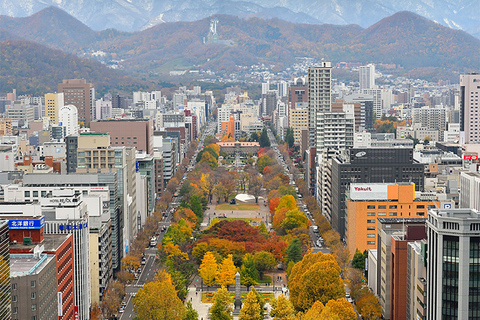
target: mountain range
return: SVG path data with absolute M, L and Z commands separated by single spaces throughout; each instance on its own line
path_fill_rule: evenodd
M 213 15 L 220 14 L 232 15 L 244 18 L 258 17 L 263 18 L 277 18 L 291 22 L 317 24 L 321 23 L 334 24 L 357 24 L 365 28 L 386 17 L 400 11 L 410 11 L 451 28 L 463 30 L 475 36 L 480 37 L 480 1 L 476 0 L 321 0 L 257 0 L 239 1 L 229 0 L 223 1 L 215 0 L 60 0 L 0 0 L 0 14 L 16 17 L 23 17 L 31 15 L 47 7 L 52 6 L 58 7 L 72 15 L 94 30 L 103 30 L 109 28 L 125 31 L 138 31 L 156 24 L 165 22 L 188 21 L 196 21 Z
M 8 78 L 18 75 L 25 83 L 32 70 L 41 66 L 48 72 L 36 72 L 34 86 L 41 90 L 47 90 L 64 78 L 82 77 L 89 78 L 105 87 L 122 86 L 143 87 L 151 85 L 143 80 L 155 78 L 172 70 L 207 69 L 226 74 L 257 63 L 273 65 L 279 71 L 295 62 L 296 57 L 324 58 L 336 62 L 384 63 L 397 65 L 397 74 L 412 75 L 430 80 L 451 79 L 458 81 L 458 73 L 477 71 L 480 64 L 480 40 L 463 31 L 450 29 L 411 12 L 399 12 L 381 20 L 365 29 L 358 25 L 305 24 L 293 23 L 278 19 L 244 18 L 217 14 L 219 43 L 203 44 L 209 30 L 210 18 L 192 22 L 163 23 L 139 32 L 124 32 L 111 29 L 96 32 L 67 13 L 55 7 L 49 7 L 29 17 L 17 18 L 0 15 L 0 76 L 9 84 L 14 85 Z M 115 70 L 87 58 L 95 58 L 94 53 L 99 53 L 104 63 L 115 61 L 121 70 Z

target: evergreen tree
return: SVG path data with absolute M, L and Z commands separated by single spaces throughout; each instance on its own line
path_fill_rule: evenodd
M 357 269 L 364 270 L 365 268 L 365 256 L 357 249 L 353 257 L 352 264 L 353 267 Z
M 301 260 L 302 260 L 302 249 L 300 241 L 298 238 L 294 238 L 290 243 L 285 252 L 285 253 L 287 257 L 287 261 L 292 261 L 296 263 L 297 262 Z
M 230 295 L 228 291 L 225 287 L 221 287 L 223 288 L 219 288 L 213 298 L 213 304 L 210 310 L 211 312 L 211 320 L 233 320 L 233 309 Z
M 264 127 L 260 136 L 259 141 L 260 147 L 270 147 L 271 144 L 269 139 L 268 136 L 267 131 Z
M 290 149 L 291 148 L 292 148 L 294 144 L 294 134 L 293 129 L 289 128 L 288 127 L 286 132 L 285 139 L 285 143 L 286 141 Z

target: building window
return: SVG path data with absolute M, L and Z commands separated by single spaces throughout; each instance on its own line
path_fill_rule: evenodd
M 367 241 L 367 245 L 375 245 L 375 241 Z
M 378 209 L 386 209 L 386 205 L 380 205 L 379 204 Z
M 449 236 L 445 235 L 443 238 L 442 277 L 442 319 L 455 319 L 458 315 L 458 290 L 459 282 L 458 284 L 459 272 L 459 238 L 454 236 Z
M 417 209 L 420 208 L 424 209 L 425 207 L 425 205 L 417 205 Z
M 36 292 L 32 292 L 31 295 L 31 299 L 36 299 Z
M 18 312 L 18 307 L 13 307 L 12 312 L 13 314 L 17 314 Z
M 381 216 L 386 216 L 386 212 L 379 212 L 378 214 L 379 218 Z
M 375 223 L 375 220 L 367 220 L 367 223 Z
M 397 216 L 397 213 L 395 212 L 389 212 L 389 216 Z
M 480 286 L 480 237 L 470 237 L 470 253 L 469 276 L 469 319 L 473 319 L 477 320 L 480 319 L 480 310 L 477 305 L 480 305 L 480 293 L 477 291 Z
M 12 302 L 17 302 L 17 297 L 18 296 L 14 295 L 12 297 Z
M 31 287 L 35 287 L 36 285 L 36 281 L 31 281 Z
M 375 212 L 367 212 L 367 216 L 375 216 Z
M 34 197 L 38 198 L 38 191 L 33 191 L 33 197 L 36 198 Z
M 367 230 L 375 230 L 375 227 L 367 227 Z
M 17 283 L 13 283 L 12 286 L 12 290 L 16 290 L 17 288 Z
M 24 191 L 24 196 L 25 198 L 29 198 L 30 196 L 30 191 Z
M 417 212 L 416 215 L 419 216 L 423 216 L 426 214 L 423 212 Z
M 36 311 L 36 304 L 32 304 L 31 306 L 31 310 L 34 311 Z
M 367 238 L 375 238 L 375 234 L 367 234 Z

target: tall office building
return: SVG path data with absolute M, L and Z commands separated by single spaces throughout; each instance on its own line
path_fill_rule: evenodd
M 60 108 L 58 113 L 59 125 L 63 127 L 65 136 L 73 135 L 77 135 L 79 130 L 78 117 L 78 112 L 77 108 L 73 105 L 67 105 Z
M 317 117 L 318 113 L 331 111 L 331 73 L 332 71 L 331 62 L 322 61 L 320 66 L 316 67 L 310 67 L 308 70 L 308 97 L 309 119 L 309 143 L 310 147 L 317 147 L 316 135 L 318 121 Z M 316 152 L 319 152 L 318 148 Z
M 444 141 L 444 132 L 446 129 L 446 120 L 447 110 L 443 108 L 417 108 L 412 110 L 412 126 L 438 131 L 439 135 L 439 141 Z
M 68 79 L 70 80 L 65 80 L 60 84 L 58 84 L 57 92 L 63 93 L 64 97 L 64 101 L 65 105 L 73 105 L 77 107 L 78 113 L 78 120 L 84 123 L 88 127 L 92 118 L 92 110 L 94 109 L 95 97 L 95 90 L 92 83 L 88 83 L 83 79 Z
M 60 109 L 64 106 L 64 97 L 63 93 L 47 93 L 49 94 L 45 94 L 45 116 L 49 118 L 51 124 L 57 124 L 58 122 L 58 113 Z
M 480 112 L 478 99 L 480 95 L 480 76 L 477 72 L 464 75 L 460 75 L 460 143 L 480 143 L 480 130 L 479 123 Z
M 375 66 L 372 64 L 368 64 L 367 66 L 363 66 L 359 67 L 359 76 L 360 92 L 363 92 L 364 89 L 373 89 L 376 87 L 375 84 Z
M 427 319 L 480 319 L 480 275 L 480 213 L 474 209 L 431 209 L 427 221 L 428 248 L 427 279 Z
M 11 319 L 11 296 L 10 273 L 10 265 L 9 242 L 9 226 L 8 221 L 0 221 L 0 285 L 0 319 Z

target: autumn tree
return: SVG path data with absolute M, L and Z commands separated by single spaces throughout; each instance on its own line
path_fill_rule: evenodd
M 121 260 L 121 265 L 123 270 L 137 270 L 140 266 L 140 258 L 136 256 L 130 255 L 128 255 Z
M 184 316 L 182 320 L 198 320 L 199 318 L 198 312 L 194 309 L 192 304 L 189 300 L 186 305 L 186 308 Z
M 249 187 L 248 189 L 250 194 L 255 197 L 255 202 L 258 203 L 258 198 L 260 197 L 262 186 L 262 182 L 261 178 L 257 175 L 254 176 L 249 179 Z
M 176 211 L 174 212 L 172 222 L 177 223 L 180 219 L 184 219 L 190 226 L 190 227 L 194 228 L 197 223 L 198 218 L 197 217 L 194 212 L 190 208 L 178 207 Z
M 241 282 L 243 286 L 244 284 L 248 288 L 253 285 L 257 285 L 259 280 L 258 270 L 256 269 L 254 259 L 252 255 L 250 254 L 246 254 L 243 259 L 243 263 L 240 269 L 241 278 Z
M 214 255 L 213 256 L 212 252 L 208 251 L 209 252 L 206 252 L 202 260 L 202 262 L 199 269 L 199 273 L 204 282 L 207 286 L 210 286 L 214 284 L 216 279 L 218 267 L 217 262 Z
M 289 300 L 282 294 L 273 302 L 273 306 L 270 315 L 275 320 L 293 320 L 295 319 L 294 314 L 295 314 L 293 306 Z
M 227 286 L 235 284 L 235 277 L 237 270 L 234 264 L 233 259 L 233 257 L 230 253 L 222 262 L 218 268 L 217 283 L 223 286 Z
M 225 287 L 220 287 L 217 291 L 213 298 L 213 304 L 210 309 L 211 315 L 211 320 L 233 320 L 233 311 L 232 300 L 228 291 Z
M 134 310 L 139 320 L 149 320 L 153 319 L 166 320 L 175 320 L 182 319 L 185 313 L 185 307 L 182 302 L 177 296 L 175 288 L 172 283 L 170 276 L 165 271 L 160 271 L 160 273 L 164 273 L 154 281 L 146 283 L 137 293 L 133 299 Z
M 254 292 L 250 291 L 247 295 L 247 296 L 240 311 L 239 320 L 261 320 L 262 318 L 260 314 L 260 312 L 262 312 L 258 303 L 257 298 Z
M 111 281 L 108 286 L 104 299 L 103 298 L 101 306 L 103 313 L 104 317 L 109 318 L 113 317 L 117 313 L 117 309 L 121 302 L 123 298 L 125 291 L 123 284 L 119 282 L 115 282 Z
M 376 320 L 380 319 L 382 314 L 381 312 L 382 310 L 378 300 L 371 292 L 369 292 L 366 294 L 356 302 L 357 308 L 363 319 L 368 320 Z
M 257 161 L 257 168 L 260 173 L 263 173 L 264 168 L 273 164 L 273 161 L 269 156 L 265 155 L 264 156 L 260 156 L 258 160 Z
M 278 197 L 274 197 L 276 198 L 272 198 L 269 202 L 269 210 L 271 214 L 275 213 L 275 211 L 280 202 L 280 198 Z
M 332 319 L 332 316 L 337 316 L 343 320 L 356 320 L 357 316 L 351 304 L 344 298 L 340 298 L 340 299 L 328 301 L 324 308 L 322 313 L 320 319 L 324 320 Z
M 295 265 L 292 270 L 289 278 L 290 298 L 292 303 L 297 310 L 302 311 L 308 310 L 312 306 L 314 302 L 318 300 L 323 303 L 327 303 L 329 300 L 341 298 L 345 295 L 345 290 L 343 282 L 340 276 L 341 270 L 332 255 L 319 253 L 310 253 L 304 256 L 302 260 Z
M 271 271 L 276 265 L 276 260 L 273 254 L 269 252 L 265 251 L 261 251 L 254 254 L 254 258 L 255 266 L 259 273 L 261 279 L 263 277 L 265 273 L 266 272 Z

